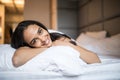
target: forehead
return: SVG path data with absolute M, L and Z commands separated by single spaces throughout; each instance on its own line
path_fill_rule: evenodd
M 33 24 L 34 25 L 29 25 L 24 31 L 23 36 L 24 34 L 24 38 L 27 43 L 29 43 L 33 37 L 34 37 L 37 32 L 38 28 L 41 28 L 37 25 Z
M 25 38 L 27 34 L 28 35 L 30 36 L 31 34 L 35 34 L 36 30 L 38 30 L 39 26 L 32 24 L 34 25 L 29 25 L 24 31 L 24 36 Z
M 38 25 L 34 24 L 30 25 L 25 29 L 31 29 L 40 28 Z

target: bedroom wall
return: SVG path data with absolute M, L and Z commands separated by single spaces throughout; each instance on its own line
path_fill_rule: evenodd
M 108 31 L 109 35 L 113 35 L 119 33 L 120 33 L 120 0 L 79 0 L 79 11 L 78 9 L 79 13 L 79 32 L 86 31 L 97 31 L 104 30 Z
M 24 18 L 25 20 L 29 19 L 36 20 L 41 22 L 49 28 L 50 28 L 50 0 L 25 0 L 24 13 Z
M 78 0 L 57 0 L 57 6 L 58 4 L 57 8 L 57 11 L 58 15 L 57 13 L 58 17 L 57 16 L 58 23 L 58 29 L 57 27 L 58 30 L 63 32 L 75 39 L 77 37 L 78 33 Z

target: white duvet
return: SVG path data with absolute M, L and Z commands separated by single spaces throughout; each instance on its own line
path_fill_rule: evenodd
M 69 74 L 69 76 L 67 72 L 66 74 L 68 75 L 63 75 L 63 73 L 52 71 L 39 71 L 41 70 L 35 71 L 28 71 L 18 70 L 0 71 L 0 80 L 120 80 L 120 67 L 119 69 L 120 64 L 120 60 L 118 59 L 102 59 L 101 57 L 101 59 L 103 63 L 99 64 L 84 65 L 80 65 L 82 66 L 82 70 L 80 66 L 79 68 L 82 73 L 81 72 L 78 76 L 78 72 L 76 73 L 77 75 L 75 75 L 75 73 L 73 74 Z M 73 69 L 68 73 L 73 73 L 74 71 Z M 33 69 L 32 65 L 31 67 L 30 65 L 29 68 Z M 74 69 L 74 66 L 73 67 Z
M 82 66 L 80 65 L 85 65 L 86 63 L 82 61 L 79 57 L 80 57 L 80 53 L 71 47 L 67 46 L 54 46 L 50 48 L 43 52 L 39 54 L 35 57 L 27 62 L 27 63 L 22 66 L 18 68 L 17 69 L 17 70 L 28 71 L 44 71 L 55 72 L 63 74 L 61 75 L 72 76 L 79 75 L 82 71 Z

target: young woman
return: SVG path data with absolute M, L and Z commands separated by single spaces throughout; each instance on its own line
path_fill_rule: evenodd
M 92 52 L 88 51 L 89 50 L 84 49 L 76 44 L 74 41 L 72 41 L 70 37 L 64 34 L 54 33 L 49 33 L 47 29 L 44 25 L 39 22 L 31 20 L 25 20 L 27 21 L 23 21 L 19 23 L 12 36 L 11 43 L 11 45 L 12 47 L 17 49 L 13 57 L 13 65 L 16 67 L 18 67 L 24 64 L 35 56 L 39 54 L 43 51 L 47 49 L 52 46 L 58 46 L 60 45 L 65 46 L 69 46 L 75 49 L 80 52 L 80 58 L 84 61 L 89 64 L 94 63 L 99 63 L 100 61 L 97 55 Z

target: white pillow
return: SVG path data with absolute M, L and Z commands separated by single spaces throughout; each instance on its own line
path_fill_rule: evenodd
M 118 35 L 111 36 L 111 37 L 98 40 L 96 38 L 96 41 L 93 40 L 86 35 L 82 36 L 79 37 L 81 37 L 80 41 L 81 39 L 84 41 L 81 41 L 83 42 L 79 41 L 78 45 L 82 46 L 82 47 L 95 53 L 101 56 L 112 57 L 116 58 L 120 58 L 120 34 L 116 34 Z M 84 40 L 87 39 L 86 41 Z M 83 38 L 85 39 L 82 39 Z M 90 41 L 87 41 L 88 40 Z
M 94 42 L 84 47 L 85 48 L 98 54 L 99 55 L 105 56 L 109 56 L 113 57 L 120 58 L 120 42 L 116 39 L 110 38 L 107 38 L 103 39 L 99 40 L 101 41 L 95 42 Z
M 12 56 L 14 55 L 15 49 L 13 48 L 8 44 L 1 44 L 0 47 L 0 70 L 2 70 L 13 69 L 14 68 L 12 62 Z
M 106 33 L 108 32 L 105 31 L 96 31 L 92 32 L 86 32 L 85 34 L 91 37 L 98 39 L 104 39 L 106 37 Z
M 79 58 L 80 54 L 80 53 L 71 47 L 67 46 L 53 46 L 49 48 L 40 54 L 39 54 L 30 60 L 25 64 L 18 68 L 18 70 L 23 71 L 47 71 L 61 73 L 63 75 L 71 76 L 72 75 L 77 75 L 81 73 L 82 71 L 82 65 L 86 65 L 86 63 Z
M 77 37 L 76 41 L 79 46 L 84 46 L 96 41 L 98 40 L 94 38 L 86 35 L 87 34 L 82 33 Z
M 55 33 L 53 32 L 62 34 L 65 34 L 59 31 L 50 29 L 47 31 L 50 33 Z

